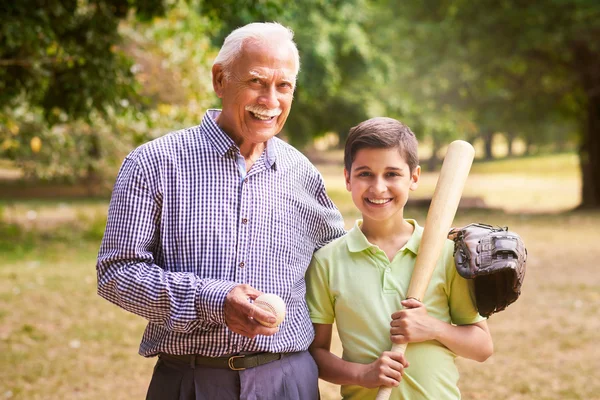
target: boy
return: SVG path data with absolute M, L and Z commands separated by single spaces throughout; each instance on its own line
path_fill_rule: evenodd
M 478 314 L 468 282 L 457 274 L 453 258 L 453 242 L 447 241 L 425 296 L 423 304 L 413 299 L 400 301 L 405 298 L 423 230 L 414 220 L 404 218 L 404 208 L 410 191 L 417 188 L 420 175 L 417 152 L 417 139 L 408 127 L 391 118 L 372 118 L 351 129 L 346 144 L 344 157 L 346 186 L 363 217 L 346 235 L 330 243 L 315 253 L 307 274 L 307 300 L 316 335 L 310 350 L 319 368 L 319 377 L 330 382 L 340 384 L 343 398 L 362 399 L 375 398 L 378 386 L 393 386 L 392 399 L 460 399 L 457 383 L 459 376 L 454 361 L 457 355 L 483 362 L 493 353 L 493 344 L 485 319 Z M 342 359 L 329 352 L 334 319 L 343 347 Z M 404 356 L 388 352 L 393 343 L 410 343 Z M 385 332 L 391 321 L 390 336 Z

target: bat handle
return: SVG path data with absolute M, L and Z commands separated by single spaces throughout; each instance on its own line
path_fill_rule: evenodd
M 390 398 L 393 387 L 385 387 L 381 386 L 376 397 L 376 400 L 387 400 Z M 407 344 L 393 344 L 391 351 L 395 353 L 404 354 L 407 347 Z

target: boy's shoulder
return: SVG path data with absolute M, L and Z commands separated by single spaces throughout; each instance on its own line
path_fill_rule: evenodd
M 344 235 L 333 240 L 316 251 L 313 256 L 319 260 L 325 260 L 338 255 L 343 252 L 344 254 L 349 252 L 347 245 L 350 231 L 346 231 Z

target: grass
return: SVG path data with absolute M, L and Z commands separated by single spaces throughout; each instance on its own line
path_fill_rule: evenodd
M 94 264 L 105 219 L 107 202 L 98 200 L 70 202 L 62 201 L 25 201 L 0 203 L 3 214 L 0 235 L 0 399 L 135 399 L 144 397 L 155 362 L 136 355 L 145 324 L 143 320 L 116 307 L 97 296 Z M 493 193 L 505 210 L 460 209 L 454 225 L 477 221 L 508 226 L 522 235 L 530 253 L 522 297 L 504 312 L 492 316 L 489 321 L 495 345 L 495 354 L 483 364 L 458 359 L 463 399 L 551 399 L 600 399 L 600 382 L 594 378 L 600 367 L 594 340 L 600 330 L 600 275 L 596 272 L 600 251 L 600 212 L 564 213 L 567 204 L 577 204 L 578 192 L 564 187 L 550 197 L 546 214 L 528 205 L 523 210 L 520 197 L 532 198 L 547 196 L 539 193 L 540 188 L 548 190 L 544 176 L 537 171 L 556 167 L 573 188 L 579 178 L 568 154 L 538 164 L 531 159 L 510 161 L 511 173 L 505 178 L 505 168 L 500 162 L 474 165 L 471 177 L 487 181 L 492 188 L 518 178 L 526 180 L 521 193 L 516 194 L 505 188 Z M 349 227 L 357 215 L 343 185 L 340 164 L 320 165 L 333 199 L 344 213 Z M 432 173 L 414 194 L 425 198 L 432 192 L 436 177 Z M 339 399 L 338 388 L 321 381 L 323 400 Z M 424 223 L 427 210 L 409 206 L 406 213 Z M 471 189 L 474 195 L 489 199 L 488 186 L 482 185 Z M 341 355 L 340 343 L 336 339 L 332 348 Z

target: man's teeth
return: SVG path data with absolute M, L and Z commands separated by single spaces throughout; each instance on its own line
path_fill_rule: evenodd
M 390 201 L 392 199 L 366 199 L 370 202 L 376 204 L 384 204 Z
M 258 113 L 251 112 L 254 117 L 261 120 L 265 120 L 264 121 L 272 119 L 274 116 L 265 115 L 261 114 L 256 114 Z

